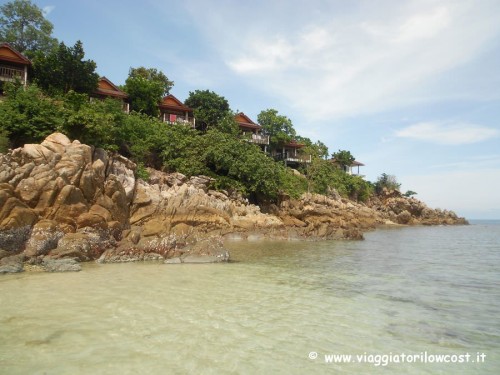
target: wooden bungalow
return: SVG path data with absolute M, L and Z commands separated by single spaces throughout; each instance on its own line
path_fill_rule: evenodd
M 269 145 L 269 136 L 262 135 L 262 127 L 256 123 L 251 120 L 248 116 L 241 112 L 235 115 L 235 120 L 238 125 L 243 136 L 247 138 L 249 142 L 265 146 L 264 147 L 264 151 L 267 152 L 267 145 Z
M 364 164 L 360 162 L 355 160 L 349 165 L 343 166 L 334 158 L 330 159 L 332 163 L 336 165 L 340 168 L 344 170 L 347 174 L 352 175 L 363 177 L 365 176 L 360 174 L 360 169 L 358 169 L 362 166 L 366 166 Z
M 125 113 L 129 113 L 129 108 L 130 108 L 128 100 L 129 96 L 115 85 L 111 81 L 105 77 L 101 77 L 98 82 L 98 87 L 96 91 L 90 96 L 93 98 L 104 99 L 109 98 L 113 98 L 119 100 L 123 103 L 123 109 Z
M 27 85 L 28 77 L 28 68 L 31 64 L 31 61 L 15 49 L 8 43 L 0 43 L 0 81 L 7 82 L 14 82 L 18 79 L 25 86 Z
M 160 116 L 163 122 L 174 124 L 183 124 L 190 127 L 194 128 L 196 123 L 195 124 L 195 119 L 193 114 L 193 110 L 185 105 L 178 99 L 173 95 L 170 94 L 164 97 L 158 107 L 160 111 Z
M 294 140 L 290 142 L 285 144 L 281 148 L 274 151 L 274 155 L 275 159 L 284 161 L 285 165 L 293 167 L 303 163 L 310 163 L 312 159 L 311 155 L 302 154 L 300 150 L 306 145 L 304 144 L 298 143 Z

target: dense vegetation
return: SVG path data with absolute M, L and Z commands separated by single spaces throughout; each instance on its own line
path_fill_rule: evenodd
M 142 166 L 150 166 L 170 172 L 177 171 L 189 176 L 204 174 L 215 178 L 214 188 L 238 191 L 258 201 L 275 201 L 281 195 L 298 196 L 306 190 L 326 194 L 335 189 L 342 195 L 363 200 L 369 196 L 370 185 L 360 178 L 346 174 L 316 154 L 312 163 L 301 170 L 303 175 L 293 174 L 292 170 L 263 153 L 260 147 L 245 141 L 223 127 L 212 127 L 203 132 L 181 125 L 167 125 L 156 118 L 135 111 L 128 115 L 123 113 L 120 102 L 110 99 L 99 101 L 89 101 L 87 96 L 73 91 L 55 98 L 48 96 L 34 84 L 25 89 L 21 86 L 11 85 L 7 87 L 6 98 L 0 105 L 1 134 L 9 134 L 10 146 L 15 147 L 28 143 L 38 142 L 54 131 L 61 131 L 70 137 L 95 146 L 122 153 Z M 221 118 L 220 123 L 228 120 Z

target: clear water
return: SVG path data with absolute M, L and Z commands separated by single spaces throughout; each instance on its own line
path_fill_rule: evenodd
M 229 242 L 235 263 L 215 265 L 169 265 L 146 263 L 105 265 L 87 264 L 82 272 L 61 274 L 27 273 L 0 277 L 0 374 L 313 374 L 324 373 L 369 374 L 500 374 L 500 222 L 478 222 L 473 225 L 460 227 L 423 227 L 383 230 L 367 233 L 365 241 L 341 242 Z M 369 355 L 423 354 L 471 355 L 469 363 L 392 363 L 376 366 L 383 358 Z M 326 363 L 325 354 L 365 355 L 375 363 Z M 484 362 L 477 363 L 477 352 L 486 354 Z

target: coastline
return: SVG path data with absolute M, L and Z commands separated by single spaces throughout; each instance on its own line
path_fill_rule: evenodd
M 20 272 L 27 266 L 40 267 L 51 272 L 80 270 L 80 262 L 95 261 L 102 263 L 158 260 L 170 263 L 189 263 L 224 262 L 230 259 L 222 241 L 227 238 L 254 239 L 261 238 L 287 240 L 361 240 L 364 232 L 387 226 L 394 227 L 409 225 L 448 225 L 467 224 L 466 220 L 447 210 L 431 209 L 417 199 L 403 197 L 398 191 L 387 191 L 363 204 L 340 197 L 335 191 L 329 196 L 307 193 L 298 198 L 282 197 L 276 203 L 259 206 L 253 204 L 238 194 L 212 190 L 211 185 L 212 179 L 206 176 L 187 177 L 178 173 L 168 174 L 150 169 L 148 182 L 137 178 L 136 165 L 126 158 L 74 141 L 59 133 L 53 133 L 40 144 L 29 144 L 0 156 L 0 273 Z

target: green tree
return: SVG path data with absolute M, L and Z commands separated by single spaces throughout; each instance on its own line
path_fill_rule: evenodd
M 196 154 L 219 183 L 218 187 L 231 190 L 238 190 L 256 202 L 268 200 L 274 201 L 278 199 L 279 195 L 285 193 L 296 196 L 296 191 L 285 191 L 286 188 L 297 188 L 298 184 L 291 180 L 301 178 L 296 176 L 290 176 L 290 171 L 280 163 L 276 162 L 261 151 L 260 147 L 237 138 L 230 134 L 221 132 L 215 128 L 202 137 L 198 137 L 199 141 L 197 145 L 199 149 Z
M 122 89 L 128 94 L 131 103 L 130 108 L 133 111 L 139 112 L 147 115 L 156 117 L 159 113 L 158 104 L 160 102 L 164 95 L 168 94 L 175 82 L 170 81 L 164 73 L 154 68 L 137 67 L 139 68 L 130 68 L 128 77 Z
M 149 81 L 156 82 L 161 86 L 163 90 L 161 95 L 163 96 L 168 95 L 170 91 L 174 85 L 174 82 L 168 79 L 168 78 L 163 72 L 158 70 L 155 68 L 146 68 L 141 66 L 137 68 L 130 68 L 129 74 L 129 78 L 143 78 Z
M 91 60 L 84 60 L 85 55 L 82 42 L 78 40 L 73 47 L 67 47 L 62 41 L 58 47 L 46 55 L 38 52 L 33 62 L 34 80 L 44 91 L 52 95 L 66 93 L 72 90 L 79 93 L 91 93 L 97 89 L 99 75 L 95 72 L 96 68 L 96 63 Z
M 219 95 L 212 91 L 206 90 L 195 90 L 194 92 L 190 92 L 188 97 L 185 101 L 185 105 L 186 105 L 194 110 L 194 115 L 196 119 L 197 126 L 202 130 L 206 130 L 211 127 L 217 127 L 221 122 L 224 119 L 230 114 L 230 109 L 228 101 L 224 97 Z
M 358 176 L 353 176 L 345 173 L 329 161 L 327 160 L 315 158 L 307 170 L 307 174 L 310 184 L 310 190 L 316 193 L 327 195 L 334 189 L 342 196 L 355 200 L 366 201 L 373 192 L 371 184 Z
M 414 192 L 416 191 L 409 190 L 407 191 L 403 194 L 405 197 L 411 197 L 418 194 L 419 193 Z
M 240 129 L 235 119 L 235 114 L 231 111 L 227 111 L 226 115 L 220 120 L 217 126 L 217 129 L 222 132 L 226 133 L 231 134 L 236 137 L 240 134 Z
M 263 133 L 270 136 L 270 143 L 271 149 L 275 149 L 291 141 L 296 138 L 296 132 L 290 119 L 283 115 L 279 115 L 277 110 L 273 109 L 268 109 L 260 112 L 257 117 L 257 121 L 262 127 Z
M 15 0 L 0 6 L 0 40 L 8 42 L 21 53 L 26 53 L 30 55 L 34 52 L 39 51 L 46 53 L 50 52 L 57 44 L 57 40 L 51 36 L 53 25 L 44 17 L 43 12 L 39 7 L 28 0 Z
M 298 143 L 305 144 L 305 146 L 302 150 L 303 154 L 310 155 L 314 158 L 318 158 L 325 159 L 329 156 L 328 147 L 324 143 L 318 140 L 317 142 L 313 143 L 309 138 L 300 136 L 296 136 L 295 139 Z
M 355 159 L 353 155 L 349 151 L 345 150 L 340 150 L 337 152 L 332 154 L 332 158 L 334 159 L 335 163 L 339 165 L 340 166 L 342 170 L 347 171 L 348 166 L 351 166 Z
M 83 143 L 110 150 L 118 150 L 118 132 L 126 117 L 124 113 L 120 102 L 112 99 L 89 101 L 87 94 L 80 94 L 70 91 L 64 98 L 64 111 L 63 116 L 64 120 L 59 129 L 73 139 L 77 139 Z

